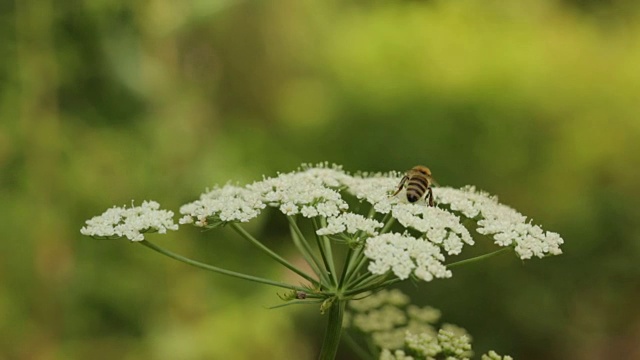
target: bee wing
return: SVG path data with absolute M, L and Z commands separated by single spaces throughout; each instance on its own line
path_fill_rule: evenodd
M 437 187 L 441 186 L 440 185 L 433 177 L 430 177 L 430 182 Z

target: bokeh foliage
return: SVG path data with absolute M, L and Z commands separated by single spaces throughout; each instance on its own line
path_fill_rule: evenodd
M 564 256 L 523 263 L 505 256 L 454 271 L 453 279 L 405 289 L 416 299 L 442 309 L 446 320 L 464 326 L 475 336 L 475 348 L 481 353 L 490 347 L 521 359 L 640 359 L 640 224 L 637 213 L 640 201 L 640 11 L 634 1 L 355 1 L 239 0 L 167 2 L 21 0 L 0 3 L 0 223 L 4 235 L 0 245 L 0 359 L 185 359 L 314 358 L 322 324 L 316 308 L 265 309 L 279 302 L 273 289 L 232 281 L 169 261 L 134 244 L 90 240 L 78 234 L 84 220 L 112 206 L 151 198 L 174 210 L 210 186 L 231 181 L 247 182 L 309 162 L 328 161 L 344 164 L 347 170 L 403 170 L 420 163 L 430 166 L 440 184 L 455 186 L 473 184 L 494 194 L 548 229 L 561 233 L 567 242 Z M 285 277 L 229 231 L 201 233 L 190 228 L 156 239 L 165 246 L 214 264 Z M 289 247 L 279 219 L 271 213 L 248 228 L 284 254 Z

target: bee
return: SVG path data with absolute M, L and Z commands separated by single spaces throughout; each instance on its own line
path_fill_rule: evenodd
M 410 203 L 414 203 L 424 196 L 429 206 L 434 206 L 434 200 L 431 186 L 434 182 L 429 168 L 424 166 L 418 165 L 406 172 L 401 181 L 396 192 L 391 196 L 394 196 L 398 194 L 406 184 L 406 195 L 407 199 Z

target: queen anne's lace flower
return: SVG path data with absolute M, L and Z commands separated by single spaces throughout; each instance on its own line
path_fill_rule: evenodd
M 260 212 L 265 206 L 260 197 L 254 192 L 241 187 L 231 185 L 227 185 L 221 188 L 217 188 L 201 195 L 200 199 L 188 204 L 184 205 L 180 208 L 180 213 L 184 215 L 179 222 L 183 224 L 193 223 L 197 226 L 203 227 L 209 225 L 215 225 L 220 223 L 237 222 L 246 222 L 258 216 Z
M 196 201 L 182 206 L 180 223 L 192 223 L 198 226 L 214 226 L 231 222 L 246 222 L 258 216 L 265 207 L 274 207 L 287 216 L 300 216 L 306 218 L 322 217 L 326 221 L 324 226 L 317 230 L 317 235 L 354 238 L 358 241 L 366 241 L 366 255 L 371 261 L 369 268 L 374 274 L 381 274 L 390 270 L 401 279 L 407 278 L 410 274 L 427 281 L 437 277 L 448 277 L 452 274 L 443 265 L 444 255 L 459 255 L 465 244 L 474 245 L 473 240 L 468 230 L 462 223 L 462 217 L 471 219 L 477 223 L 477 232 L 492 236 L 498 246 L 512 246 L 521 259 L 560 254 L 563 241 L 558 234 L 545 231 L 527 221 L 526 217 L 509 207 L 498 203 L 497 199 L 472 187 L 457 189 L 438 187 L 432 189 L 437 206 L 431 208 L 426 201 L 407 203 L 404 189 L 397 196 L 393 196 L 402 175 L 396 172 L 352 175 L 345 173 L 340 166 L 330 166 L 326 163 L 315 166 L 304 165 L 300 170 L 261 180 L 243 187 L 227 185 L 204 194 Z M 396 219 L 400 225 L 412 233 L 419 232 L 421 239 L 399 234 L 379 234 L 384 225 L 373 216 L 368 218 L 350 210 L 345 195 L 350 195 L 373 206 L 373 215 L 386 214 Z
M 493 235 L 496 244 L 502 246 L 515 246 L 515 250 L 522 259 L 530 259 L 533 255 L 541 258 L 548 254 L 557 255 L 562 253 L 560 246 L 564 240 L 556 233 L 543 231 L 539 226 L 535 226 L 527 222 L 527 218 L 515 210 L 505 205 L 498 203 L 497 199 L 485 193 L 476 191 L 475 187 L 466 187 L 460 190 L 449 188 L 438 188 L 433 190 L 436 202 L 449 205 L 452 210 L 461 213 L 467 217 L 479 219 L 477 232 L 487 235 Z
M 245 186 L 227 185 L 202 194 L 198 200 L 181 206 L 179 223 L 207 227 L 249 221 L 259 215 L 264 208 L 271 207 L 290 217 L 290 223 L 296 232 L 296 244 L 306 257 L 317 262 L 314 270 L 321 279 L 319 287 L 308 288 L 317 299 L 328 287 L 322 282 L 331 280 L 324 270 L 331 270 L 331 240 L 342 240 L 351 246 L 348 259 L 345 284 L 355 287 L 346 293 L 356 296 L 385 282 L 373 275 L 385 275 L 391 272 L 400 280 L 412 277 L 426 281 L 452 276 L 444 264 L 445 255 L 460 255 L 464 245 L 474 245 L 471 235 L 461 221 L 470 219 L 477 224 L 476 231 L 481 234 L 490 235 L 498 246 L 512 247 L 521 259 L 561 254 L 562 239 L 557 233 L 544 231 L 515 210 L 498 202 L 497 198 L 469 187 L 458 190 L 444 187 L 432 188 L 436 207 L 426 201 L 408 202 L 405 189 L 398 189 L 401 174 L 394 172 L 350 175 L 337 166 L 325 164 L 303 167 L 297 171 L 279 174 Z M 398 292 L 380 292 L 349 305 L 358 313 L 350 317 L 353 327 L 370 335 L 374 343 L 381 351 L 381 360 L 414 360 L 402 350 L 420 358 L 466 359 L 470 354 L 470 337 L 443 326 L 438 332 L 434 325 L 441 315 L 435 308 L 407 306 L 408 297 Z M 80 233 L 99 238 L 113 238 L 126 237 L 132 241 L 144 241 L 143 233 L 177 230 L 172 211 L 160 210 L 158 203 L 145 201 L 142 206 L 126 208 L 115 207 L 87 221 Z M 330 237 L 320 239 L 316 248 L 306 246 L 303 231 L 295 226 L 300 218 L 313 218 L 314 227 L 322 224 L 315 234 Z M 482 360 L 511 360 L 491 352 Z M 328 310 L 335 298 L 324 299 L 320 311 Z M 321 253 L 325 268 L 313 256 L 314 249 Z M 262 248 L 285 265 L 289 263 L 273 254 L 271 250 Z M 368 260 L 368 274 L 363 269 L 362 255 Z M 386 232 L 393 227 L 403 227 L 402 233 Z M 307 297 L 306 291 L 298 291 L 302 296 L 295 298 L 301 300 Z M 352 209 L 348 207 L 355 199 L 361 202 Z M 255 238 L 245 236 L 255 243 Z
M 451 324 L 444 324 L 438 329 L 435 325 L 440 319 L 440 311 L 427 306 L 422 308 L 409 304 L 409 298 L 396 289 L 391 297 L 391 291 L 383 290 L 378 293 L 370 295 L 366 294 L 364 298 L 350 301 L 348 305 L 348 312 L 354 320 L 347 327 L 352 327 L 365 335 L 370 336 L 374 345 L 381 350 L 380 359 L 392 359 L 403 358 L 409 353 L 417 360 L 441 359 L 454 360 L 467 360 L 472 354 L 471 344 L 472 339 L 465 329 Z M 403 298 L 399 304 L 393 304 L 389 301 L 393 298 Z M 483 358 L 483 360 L 494 360 L 494 358 Z M 507 360 L 498 357 L 496 360 Z
M 451 272 L 443 265 L 444 257 L 437 246 L 430 242 L 409 236 L 396 233 L 386 233 L 367 239 L 364 254 L 372 261 L 369 265 L 369 271 L 373 274 L 383 274 L 390 270 L 400 279 L 407 279 L 412 272 L 417 277 L 425 281 L 430 281 L 434 278 L 446 278 L 451 276 Z
M 107 210 L 102 214 L 86 221 L 86 226 L 80 229 L 81 234 L 97 238 L 118 238 L 125 237 L 132 241 L 141 241 L 145 239 L 143 233 L 150 232 L 166 233 L 167 230 L 178 230 L 178 225 L 173 223 L 173 212 L 166 210 L 160 210 L 160 205 L 154 201 L 144 201 L 142 205 L 137 207 L 133 206 L 128 208 L 124 207 L 114 207 Z

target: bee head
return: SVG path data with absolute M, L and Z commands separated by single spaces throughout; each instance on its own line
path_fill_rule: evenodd
M 419 200 L 419 197 L 414 194 L 408 194 L 407 196 L 407 200 L 411 203 L 413 203 Z
M 420 165 L 416 166 L 411 170 L 413 170 L 422 173 L 422 174 L 427 176 L 430 177 L 432 176 L 430 169 L 428 167 Z

